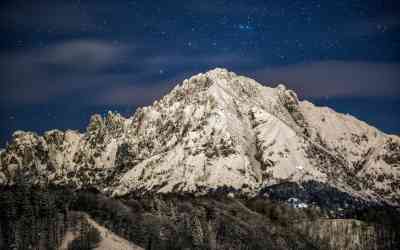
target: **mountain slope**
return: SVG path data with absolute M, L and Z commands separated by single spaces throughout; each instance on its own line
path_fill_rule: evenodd
M 121 196 L 131 193 L 168 192 L 204 194 L 226 187 L 248 196 L 254 196 L 267 187 L 282 183 L 305 183 L 311 181 L 322 183 L 362 200 L 400 205 L 400 139 L 396 136 L 387 135 L 348 115 L 339 114 L 330 109 L 317 107 L 306 101 L 299 101 L 295 93 L 281 85 L 275 88 L 264 86 L 251 79 L 237 75 L 224 69 L 216 69 L 192 77 L 176 87 L 168 94 L 151 106 L 138 109 L 133 116 L 127 119 L 111 112 L 104 118 L 98 115 L 92 116 L 86 132 L 82 134 L 75 131 L 50 131 L 41 136 L 28 132 L 16 132 L 11 142 L 0 154 L 1 159 L 0 185 L 14 185 L 21 173 L 35 185 L 47 183 L 78 188 L 92 187 L 108 195 Z

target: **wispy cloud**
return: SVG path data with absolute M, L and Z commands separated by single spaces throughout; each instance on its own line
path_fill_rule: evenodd
M 104 41 L 98 40 L 73 40 L 55 44 L 46 48 L 39 48 L 17 53 L 8 53 L 0 55 L 0 88 L 4 94 L 0 96 L 0 101 L 4 103 L 31 103 L 44 102 L 49 99 L 81 89 L 87 88 L 97 83 L 91 80 L 93 75 L 102 75 L 104 70 L 114 65 L 119 63 L 120 58 L 129 48 L 125 46 L 117 45 Z
M 81 68 L 92 70 L 100 69 L 109 65 L 117 61 L 124 52 L 126 52 L 127 47 L 119 45 L 117 46 L 111 43 L 97 40 L 79 40 L 75 41 L 71 41 L 59 44 L 44 50 L 39 51 L 40 56 L 39 61 L 43 63 L 59 65 L 68 67 Z
M 5 68 L 11 68 L 13 67 L 22 70 L 16 66 L 26 66 L 23 68 L 40 67 L 54 65 L 69 68 L 73 67 L 77 69 L 82 68 L 82 70 L 90 70 L 101 69 L 101 68 L 114 63 L 129 49 L 128 47 L 120 44 L 116 45 L 110 42 L 92 39 L 93 40 L 69 40 L 54 44 L 44 48 L 36 48 L 16 53 L 6 53 L 2 55 L 0 59 L 2 64 Z
M 148 105 L 155 100 L 160 98 L 170 90 L 175 82 L 171 79 L 172 80 L 163 81 L 158 83 L 145 85 L 133 84 L 129 84 L 114 86 L 109 86 L 105 88 L 94 96 L 92 100 L 91 104 L 98 105 L 118 105 L 141 106 Z
M 400 96 L 400 64 L 380 63 L 356 61 L 321 61 L 316 62 L 285 66 L 281 67 L 270 67 L 257 70 L 248 73 L 261 82 L 274 85 L 279 82 L 284 82 L 291 88 L 297 91 L 299 95 L 308 97 L 355 96 Z

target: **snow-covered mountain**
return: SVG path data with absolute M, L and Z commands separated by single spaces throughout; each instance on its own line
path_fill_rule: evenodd
M 218 68 L 205 73 L 196 75 L 178 85 L 168 94 L 148 107 L 139 108 L 131 118 L 125 118 L 110 111 L 105 119 L 98 115 L 92 116 L 86 132 L 51 130 L 40 136 L 31 132 L 15 132 L 12 141 L 1 152 L 0 185 L 13 185 L 22 174 L 35 185 L 47 183 L 78 188 L 91 187 L 109 195 L 120 196 L 130 193 L 162 192 L 188 192 L 200 195 L 219 188 L 228 187 L 250 196 L 258 194 L 260 190 L 272 185 L 289 182 L 301 184 L 311 180 L 322 183 L 361 199 L 400 205 L 400 140 L 398 136 L 388 135 L 349 115 L 340 114 L 326 107 L 318 107 L 307 101 L 299 101 L 296 94 L 281 84 L 275 88 L 264 86 L 253 80 Z

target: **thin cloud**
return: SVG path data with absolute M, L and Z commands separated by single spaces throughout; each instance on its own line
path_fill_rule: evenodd
M 121 45 L 116 45 L 110 42 L 92 39 L 94 40 L 73 40 L 57 43 L 44 48 L 34 48 L 30 50 L 18 53 L 8 53 L 1 55 L 0 60 L 1 66 L 8 68 L 20 66 L 31 67 L 39 67 L 51 65 L 55 65 L 68 68 L 73 67 L 84 70 L 92 70 L 104 67 L 114 63 L 129 49 L 127 46 Z
M 0 88 L 3 94 L 0 97 L 0 102 L 7 104 L 12 103 L 20 104 L 25 103 L 40 103 L 52 98 L 70 93 L 77 90 L 87 88 L 96 84 L 92 79 L 96 78 L 104 74 L 104 70 L 118 63 L 122 54 L 130 49 L 125 46 L 117 46 L 109 42 L 98 40 L 75 40 L 56 44 L 46 48 L 38 48 L 19 53 L 7 53 L 0 56 L 0 71 L 1 77 Z
M 99 92 L 93 99 L 91 104 L 98 105 L 121 105 L 140 106 L 149 105 L 156 100 L 161 98 L 170 91 L 172 90 L 172 88 L 183 81 L 183 79 L 188 78 L 196 72 L 187 72 L 184 74 L 178 74 L 162 80 L 156 81 L 153 80 L 149 77 L 144 77 L 140 80 L 136 80 L 135 79 L 136 83 L 132 83 L 132 77 L 130 83 L 131 84 L 112 85 L 108 85 Z
M 42 55 L 40 61 L 44 63 L 60 65 L 71 67 L 86 68 L 84 69 L 94 70 L 103 68 L 113 63 L 121 56 L 125 49 L 123 46 L 116 46 L 107 42 L 96 40 L 78 40 L 64 43 L 54 46 L 39 53 Z
M 110 88 L 100 92 L 93 100 L 93 105 L 124 105 L 141 106 L 150 104 L 153 101 L 160 98 L 162 95 L 167 93 L 170 88 L 168 83 L 158 84 L 149 86 L 131 85 L 119 86 Z
M 400 96 L 400 64 L 379 63 L 356 61 L 323 61 L 279 67 L 271 67 L 261 69 L 247 73 L 260 82 L 269 83 L 265 85 L 276 85 L 276 83 L 283 82 L 289 87 L 295 90 L 299 95 L 307 97 L 330 97 L 373 96 Z

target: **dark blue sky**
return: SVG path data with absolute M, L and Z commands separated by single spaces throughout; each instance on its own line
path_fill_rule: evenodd
M 265 84 L 274 86 L 279 81 L 296 90 L 299 95 L 320 105 L 327 105 L 341 112 L 350 113 L 386 132 L 400 134 L 400 2 L 395 0 L 383 1 L 362 0 L 358 1 L 297 1 L 293 0 L 269 1 L 198 0 L 170 1 L 161 0 L 121 1 L 1 1 L 0 8 L 0 29 L 2 36 L 0 40 L 0 145 L 4 145 L 14 130 L 20 129 L 41 132 L 53 128 L 83 129 L 87 124 L 90 116 L 93 112 L 105 113 L 109 108 L 130 116 L 136 107 L 150 104 L 186 77 L 218 66 L 252 77 Z

